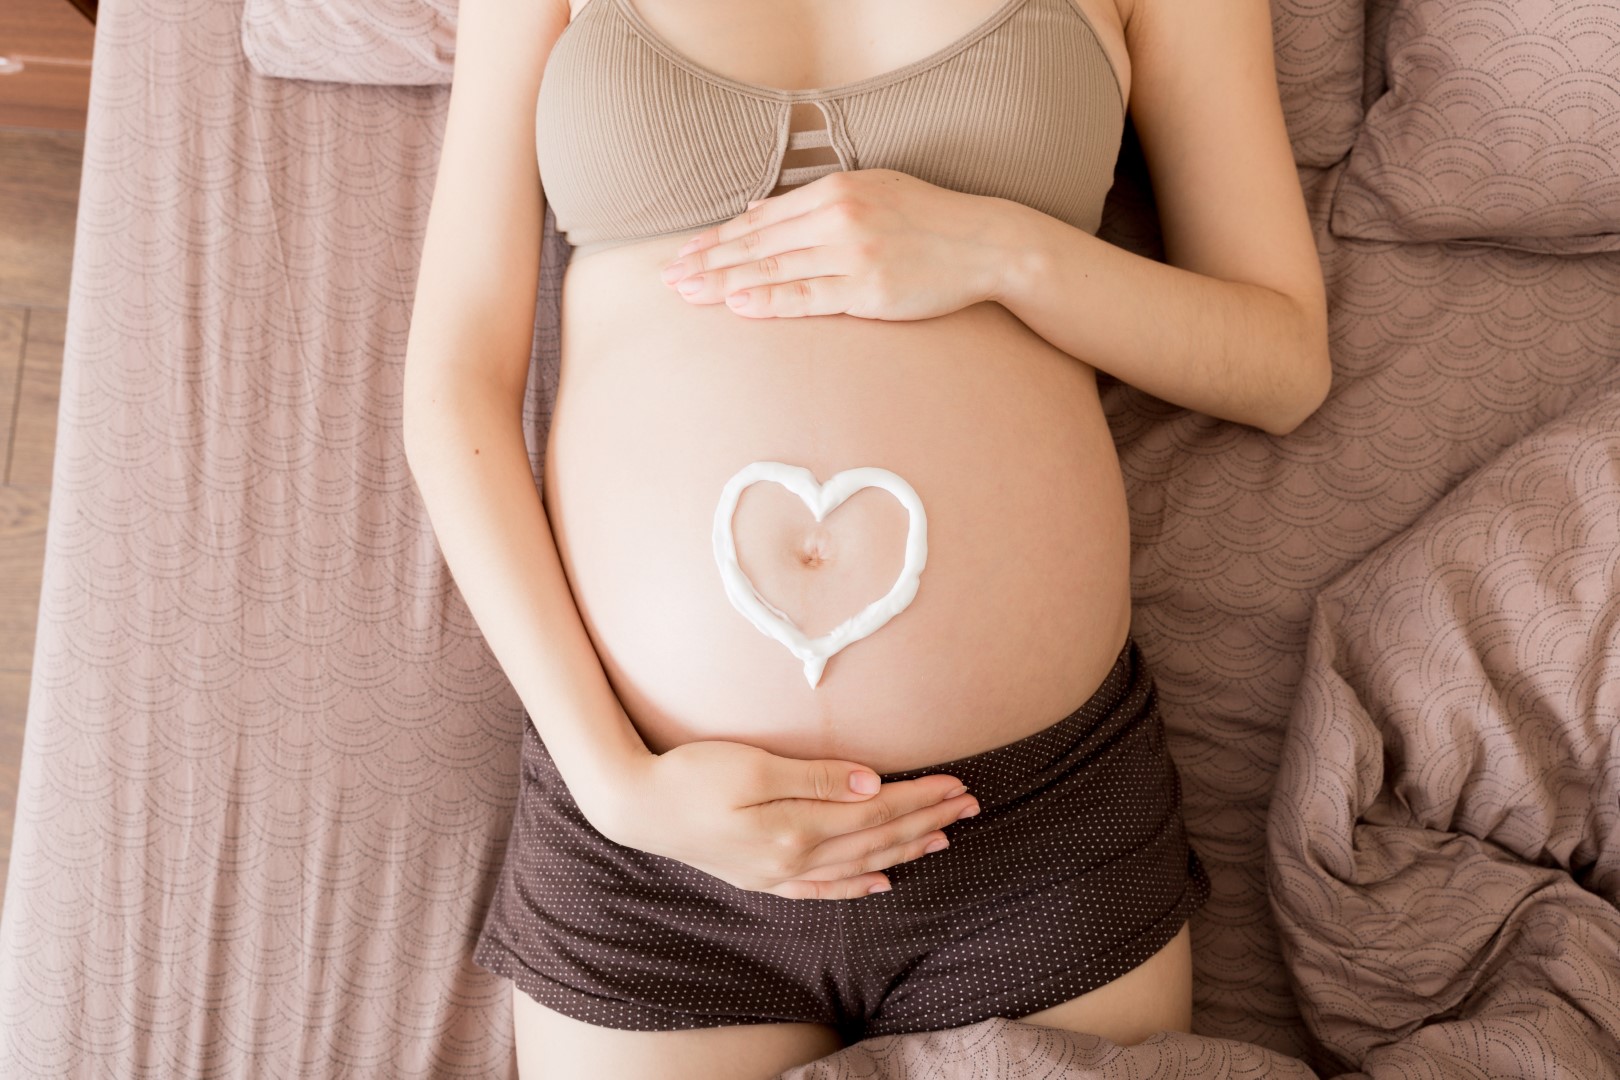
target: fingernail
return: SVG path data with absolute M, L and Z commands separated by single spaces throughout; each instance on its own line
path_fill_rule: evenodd
M 948 840 L 942 836 L 930 842 L 924 849 L 924 853 L 933 853 L 945 849 L 948 845 Z
M 956 820 L 960 820 L 977 815 L 980 811 L 980 806 L 976 801 L 971 804 L 959 814 Z
M 697 248 L 698 244 L 698 239 L 694 237 L 677 250 L 677 256 L 684 256 Z
M 748 293 L 744 290 L 743 292 L 733 293 L 727 297 L 727 304 L 733 307 L 739 307 L 745 305 L 748 299 Z
M 955 797 L 965 793 L 966 789 L 966 784 L 959 784 L 945 794 L 944 798 L 947 799 Z
M 697 277 L 690 277 L 681 281 L 676 287 L 683 295 L 690 295 L 701 289 L 702 283 Z
M 679 259 L 666 265 L 662 271 L 661 276 L 664 283 L 668 284 L 672 283 L 681 275 L 681 271 L 679 267 Z
M 890 891 L 891 885 L 887 882 L 880 882 L 871 886 L 867 891 L 867 895 Z
M 878 792 L 880 785 L 880 779 L 875 773 L 858 771 L 850 773 L 849 782 L 852 791 L 863 794 L 872 794 Z

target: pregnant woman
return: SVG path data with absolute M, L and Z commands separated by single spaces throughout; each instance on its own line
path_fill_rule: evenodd
M 461 0 L 455 76 L 406 352 L 405 446 L 450 571 L 526 709 L 520 795 L 506 857 L 473 958 L 511 981 L 521 1077 L 763 1078 L 867 1036 L 953 1027 L 1000 1015 L 1130 1042 L 1191 1023 L 1189 917 L 1210 883 L 1186 839 L 1150 675 L 1130 638 L 1129 524 L 1122 477 L 1095 385 L 1099 369 L 1182 406 L 1284 436 L 1318 406 L 1329 383 L 1324 287 L 1279 105 L 1267 3 L 1143 0 Z M 520 427 L 546 203 L 573 247 L 562 287 L 560 379 L 539 496 Z M 1143 258 L 1095 238 L 1129 104 L 1152 175 L 1168 264 Z

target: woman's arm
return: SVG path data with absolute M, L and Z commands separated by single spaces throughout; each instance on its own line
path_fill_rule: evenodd
M 582 807 L 589 807 L 591 794 L 610 792 L 650 754 L 609 684 L 575 607 L 531 470 L 520 421 L 521 402 L 500 386 L 484 385 L 464 372 L 452 386 L 434 376 L 432 363 L 418 357 L 406 361 L 409 377 L 406 444 L 410 467 L 451 574 L 488 645 L 505 672 Z
M 612 692 L 573 604 L 529 464 L 521 420 L 532 338 L 544 202 L 535 161 L 532 110 L 545 60 L 569 20 L 566 1 L 468 0 L 458 20 L 458 56 L 412 310 L 404 379 L 404 443 L 410 467 L 450 571 L 489 646 L 529 711 L 564 775 L 584 792 L 605 791 L 649 753 Z
M 1200 0 L 1134 0 L 1125 29 L 1131 62 L 1130 110 L 1151 172 L 1168 264 L 1142 258 L 1015 200 L 955 192 L 886 168 L 834 172 L 788 192 L 750 203 L 748 210 L 688 240 L 666 268 L 664 280 L 694 304 L 724 303 L 748 318 L 843 314 L 884 320 L 924 320 L 988 300 L 997 301 L 1058 348 L 1165 400 L 1282 435 L 1320 406 L 1330 382 L 1325 285 L 1281 109 L 1266 0 L 1213 4 Z
M 1325 301 L 1313 299 L 1313 283 L 1322 281 L 1316 264 L 1284 291 L 1263 284 L 1221 279 L 1142 257 L 1019 203 L 1004 200 L 1006 247 L 1001 285 L 991 296 L 1054 346 L 1164 400 L 1217 417 L 1255 426 L 1277 436 L 1289 433 L 1324 401 L 1330 378 Z
M 1151 175 L 1168 264 L 1138 256 L 1015 202 L 1005 202 L 1000 282 L 991 296 L 1055 346 L 1167 401 L 1284 435 L 1322 404 L 1330 383 L 1326 294 L 1319 260 L 1280 104 L 1267 0 L 1212 4 L 1201 0 L 1135 0 L 1125 29 L 1131 64 L 1130 110 Z

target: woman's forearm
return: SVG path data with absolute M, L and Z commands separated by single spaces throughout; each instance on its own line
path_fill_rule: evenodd
M 478 385 L 461 372 L 451 378 L 419 380 L 407 390 L 405 450 L 450 572 L 492 651 L 518 693 L 577 801 L 585 806 L 594 792 L 605 792 L 651 754 L 612 689 L 574 603 L 532 472 L 519 421 L 520 405 L 510 399 L 510 390 Z
M 1222 280 L 1140 256 L 1015 201 L 995 200 L 1004 204 L 1000 269 L 994 299 L 1056 347 L 1128 383 L 1172 403 L 1281 435 L 1289 432 L 1320 405 L 1327 392 L 1330 372 L 1325 314 L 1306 310 L 1293 298 L 1261 285 Z

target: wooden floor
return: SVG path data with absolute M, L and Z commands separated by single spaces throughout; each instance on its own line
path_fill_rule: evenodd
M 65 321 L 84 135 L 78 132 L 0 126 L 0 846 L 0 891 L 8 868 L 40 590 L 61 378 Z

